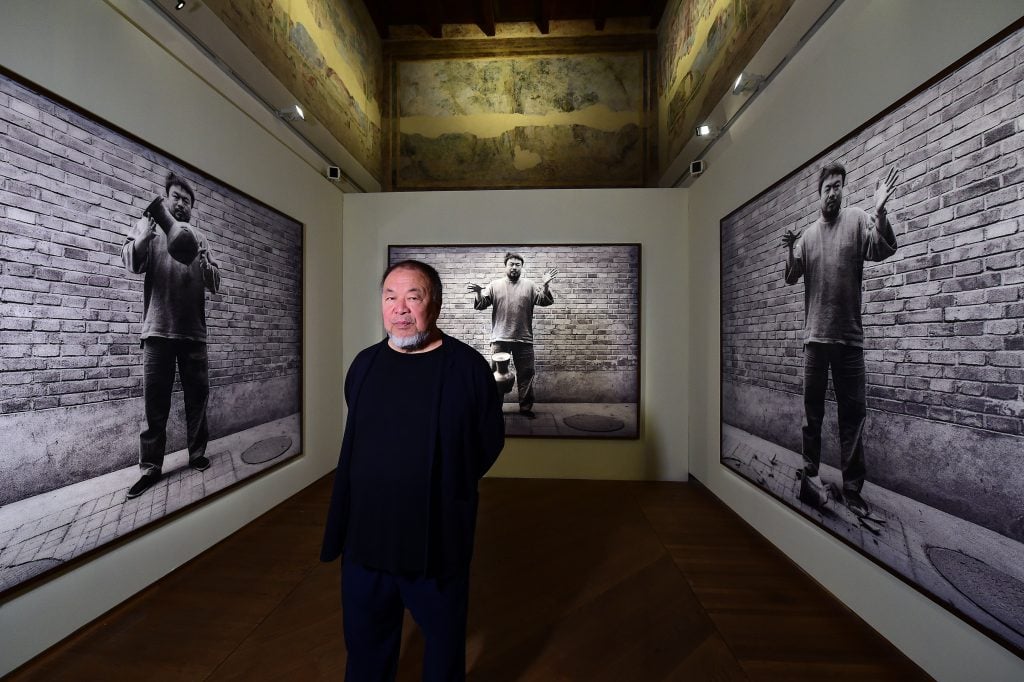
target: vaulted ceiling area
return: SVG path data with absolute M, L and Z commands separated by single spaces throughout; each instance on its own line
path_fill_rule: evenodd
M 282 112 L 280 137 L 294 142 L 313 165 L 336 168 L 341 189 L 352 192 L 451 189 L 684 186 L 693 180 L 693 166 L 769 83 L 773 75 L 840 0 L 265 0 L 150 0 L 272 112 Z

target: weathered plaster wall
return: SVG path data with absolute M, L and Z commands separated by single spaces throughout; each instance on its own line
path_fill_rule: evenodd
M 731 87 L 733 82 L 781 20 L 794 0 L 671 0 L 666 6 L 659 28 L 658 66 L 657 83 L 659 134 L 659 167 L 663 170 L 676 158 L 686 143 L 693 137 L 695 126 L 702 121 Z
M 381 102 L 383 77 L 381 45 L 369 13 L 361 0 L 271 0 L 260 2 L 249 0 L 205 0 L 205 4 L 236 34 L 279 80 L 378 181 L 382 176 Z
M 589 54 L 398 61 L 393 124 L 398 130 L 393 162 L 395 189 L 584 186 L 636 186 L 644 184 L 646 152 L 645 79 L 644 53 Z

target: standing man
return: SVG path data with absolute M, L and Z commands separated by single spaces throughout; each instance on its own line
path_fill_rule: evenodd
M 862 437 L 866 414 L 866 379 L 863 349 L 864 337 L 861 318 L 863 265 L 865 261 L 882 261 L 895 253 L 897 246 L 895 234 L 887 217 L 886 204 L 895 191 L 899 172 L 893 167 L 877 182 L 871 214 L 857 207 L 841 208 L 846 169 L 833 161 L 819 172 L 820 217 L 802 236 L 788 229 L 782 239 L 787 252 L 785 278 L 786 284 L 795 284 L 803 275 L 805 287 L 803 460 L 800 499 L 811 506 L 822 507 L 829 496 L 819 474 L 821 450 L 821 430 L 830 368 L 837 405 L 844 502 L 859 517 L 870 515 L 870 508 L 861 495 L 866 469 Z
M 493 305 L 492 316 L 491 353 L 509 352 L 512 356 L 519 396 L 519 413 L 533 420 L 535 364 L 534 343 L 532 326 L 534 306 L 550 306 L 554 299 L 549 287 L 551 281 L 558 273 L 558 269 L 550 269 L 545 272 L 540 286 L 531 280 L 521 277 L 524 261 L 523 257 L 517 253 L 507 252 L 504 261 L 506 274 L 505 278 L 494 280 L 485 287 L 470 282 L 466 289 L 475 293 L 474 308 L 481 311 Z
M 409 259 L 388 267 L 381 283 L 382 315 L 387 338 L 356 355 L 345 380 L 345 396 L 349 411 L 325 531 L 321 561 L 331 561 L 343 554 L 342 571 L 343 624 L 347 652 L 346 681 L 353 682 L 393 680 L 396 674 L 404 608 L 408 608 L 425 635 L 424 682 L 464 680 L 469 566 L 472 553 L 478 500 L 478 482 L 494 462 L 505 444 L 501 400 L 487 362 L 475 349 L 441 332 L 436 325 L 442 302 L 441 280 L 434 267 Z
M 160 479 L 166 444 L 166 429 L 176 368 L 181 382 L 187 426 L 187 443 L 190 467 L 198 471 L 206 470 L 211 464 L 205 455 L 208 442 L 207 407 L 209 388 L 205 292 L 218 293 L 220 283 L 219 267 L 210 251 L 207 240 L 194 226 L 189 227 L 198 244 L 198 256 L 188 265 L 172 258 L 167 247 L 167 236 L 152 217 L 145 215 L 137 221 L 122 248 L 122 260 L 129 273 L 144 273 L 144 309 L 141 335 L 143 351 L 146 428 L 140 435 L 140 458 L 141 478 L 127 491 L 127 499 L 138 497 Z M 191 222 L 195 192 L 187 180 L 172 172 L 166 176 L 164 202 L 171 216 L 180 223 Z

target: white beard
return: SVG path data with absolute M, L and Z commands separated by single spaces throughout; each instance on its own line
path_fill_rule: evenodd
M 399 349 L 407 351 L 417 350 L 425 346 L 430 338 L 430 333 L 425 331 L 421 331 L 411 336 L 405 336 L 399 337 L 388 333 L 389 339 L 393 346 Z

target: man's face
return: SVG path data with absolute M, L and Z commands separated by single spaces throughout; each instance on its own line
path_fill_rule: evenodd
M 192 201 L 189 194 L 181 187 L 177 185 L 173 185 L 169 188 L 166 201 L 170 212 L 175 219 L 180 222 L 189 222 L 191 215 L 192 205 Z
M 831 221 L 837 217 L 841 207 L 843 190 L 843 179 L 841 175 L 837 174 L 833 174 L 826 177 L 822 183 L 820 200 L 821 204 L 821 211 L 822 215 L 826 220 Z
M 510 281 L 515 282 L 520 278 L 523 266 L 523 261 L 516 258 L 509 258 L 506 263 L 506 275 Z
M 428 278 L 418 270 L 401 268 L 393 271 L 386 277 L 382 292 L 382 314 L 384 327 L 389 337 L 400 347 L 404 347 L 402 342 L 411 343 L 418 335 L 424 339 L 434 331 L 439 312 L 430 295 L 430 286 Z M 420 345 L 414 342 L 413 346 Z

